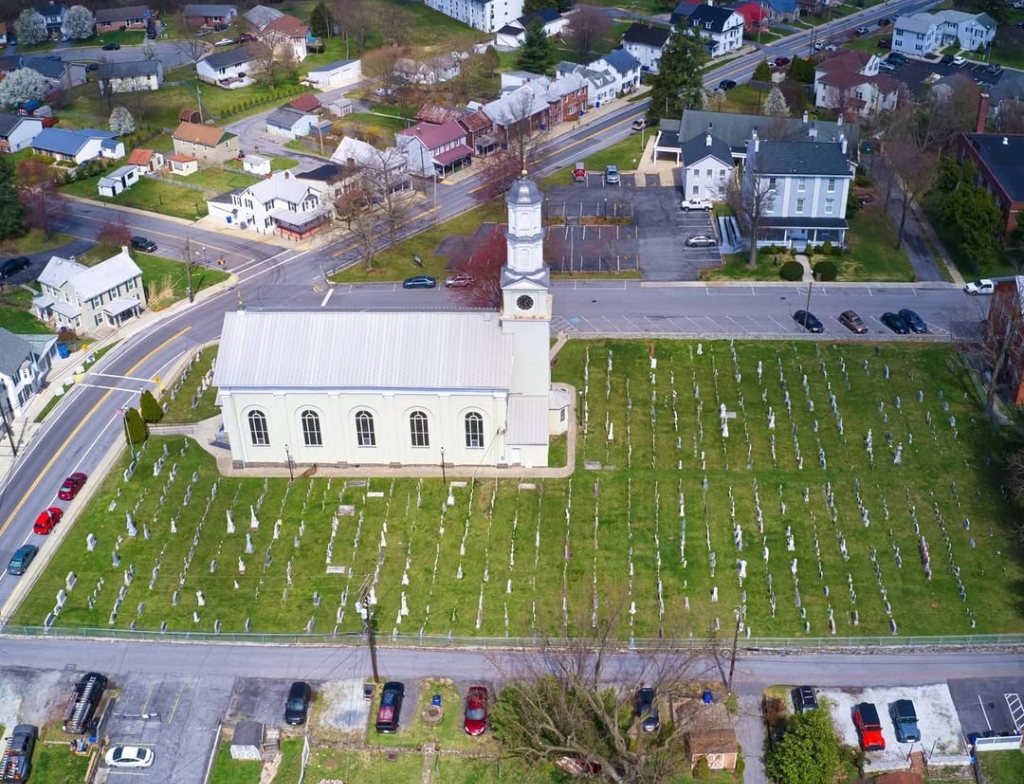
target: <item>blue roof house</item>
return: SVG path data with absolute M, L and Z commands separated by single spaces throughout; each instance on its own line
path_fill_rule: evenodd
M 45 128 L 32 142 L 33 153 L 44 155 L 49 155 L 56 159 L 81 164 L 97 158 L 119 159 L 124 157 L 125 153 L 124 143 L 116 139 L 116 133 L 88 128 L 75 131 L 55 128 Z

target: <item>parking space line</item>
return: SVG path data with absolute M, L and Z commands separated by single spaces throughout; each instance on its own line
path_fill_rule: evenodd
M 180 686 L 167 719 L 167 724 L 171 724 L 173 721 L 175 713 L 178 707 L 185 687 L 184 680 Z
M 148 712 L 147 709 L 148 704 L 157 685 L 157 682 L 150 685 L 139 711 L 140 714 L 145 714 Z
M 1005 693 L 1004 696 L 1016 731 L 1019 732 L 1024 728 L 1024 706 L 1018 693 Z
M 980 693 L 977 698 L 987 725 L 989 731 L 991 731 L 992 727 L 985 710 L 983 702 Z

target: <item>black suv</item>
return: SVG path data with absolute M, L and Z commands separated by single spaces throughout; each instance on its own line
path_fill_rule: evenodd
M 29 258 L 23 256 L 5 260 L 0 265 L 0 279 L 6 279 L 21 271 L 30 268 L 31 262 Z
M 795 688 L 792 693 L 793 700 L 796 710 L 802 713 L 818 709 L 818 704 L 813 687 L 806 685 Z
M 397 682 L 389 682 L 384 685 L 375 725 L 377 733 L 394 733 L 398 731 L 402 703 L 404 698 L 404 684 Z
M 286 702 L 285 711 L 285 722 L 290 725 L 300 725 L 306 722 L 310 703 L 312 698 L 312 691 L 308 683 L 302 682 L 293 682 L 290 688 Z
M 158 248 L 157 244 L 148 238 L 140 236 L 133 236 L 131 239 L 131 247 L 136 250 L 150 253 L 155 252 Z

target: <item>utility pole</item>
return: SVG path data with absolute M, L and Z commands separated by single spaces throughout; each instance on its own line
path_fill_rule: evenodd
M 362 582 L 359 589 L 359 600 L 370 653 L 373 680 L 375 684 L 380 683 L 378 667 L 375 634 L 375 625 L 376 619 L 373 611 L 370 607 L 368 601 L 372 587 L 373 575 L 367 575 Z
M 9 400 L 6 385 L 0 382 L 0 390 L 2 390 L 2 399 L 0 399 L 0 415 L 2 415 L 3 423 L 4 428 L 7 434 L 12 451 L 13 458 L 16 458 L 18 453 L 16 444 L 13 435 L 13 428 L 9 414 L 11 413 L 8 409 Z
M 732 694 L 732 684 L 737 654 L 738 642 L 742 620 L 742 613 L 737 610 L 736 617 L 736 624 L 731 653 L 730 667 L 727 684 L 727 693 Z
M 186 267 L 187 287 L 187 293 L 190 303 L 194 303 L 194 294 L 192 284 L 192 255 L 190 247 L 190 238 L 187 234 L 184 249 L 184 262 Z

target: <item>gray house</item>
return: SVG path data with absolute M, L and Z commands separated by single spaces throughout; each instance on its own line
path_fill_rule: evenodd
M 118 327 L 125 321 L 137 316 L 145 309 L 146 300 L 141 271 L 130 256 L 126 246 L 120 253 L 89 268 L 73 260 L 53 256 L 37 279 L 43 292 L 33 299 L 33 307 L 38 318 L 59 328 L 64 327 L 77 330 L 81 333 L 90 333 L 100 326 Z
M 98 80 L 100 91 L 105 94 L 109 92 L 117 93 L 122 92 L 151 91 L 158 90 L 163 81 L 163 65 L 158 59 L 108 63 L 102 64 L 98 71 Z
M 844 216 L 856 166 L 848 159 L 848 140 L 841 134 L 837 141 L 798 142 L 780 141 L 762 141 L 755 130 L 747 144 L 746 160 L 742 180 L 743 198 L 750 204 L 758 197 L 762 205 L 756 240 L 759 246 L 775 244 L 802 250 L 809 245 L 820 245 L 827 241 L 843 246 L 848 225 Z
M 32 69 L 45 77 L 53 88 L 69 89 L 85 83 L 87 78 L 85 64 L 62 61 L 59 56 L 49 55 L 36 57 L 23 57 L 21 63 L 21 67 Z
M 0 327 L 0 402 L 14 418 L 20 416 L 34 393 L 44 386 L 52 362 L 56 357 L 56 335 L 16 335 Z

